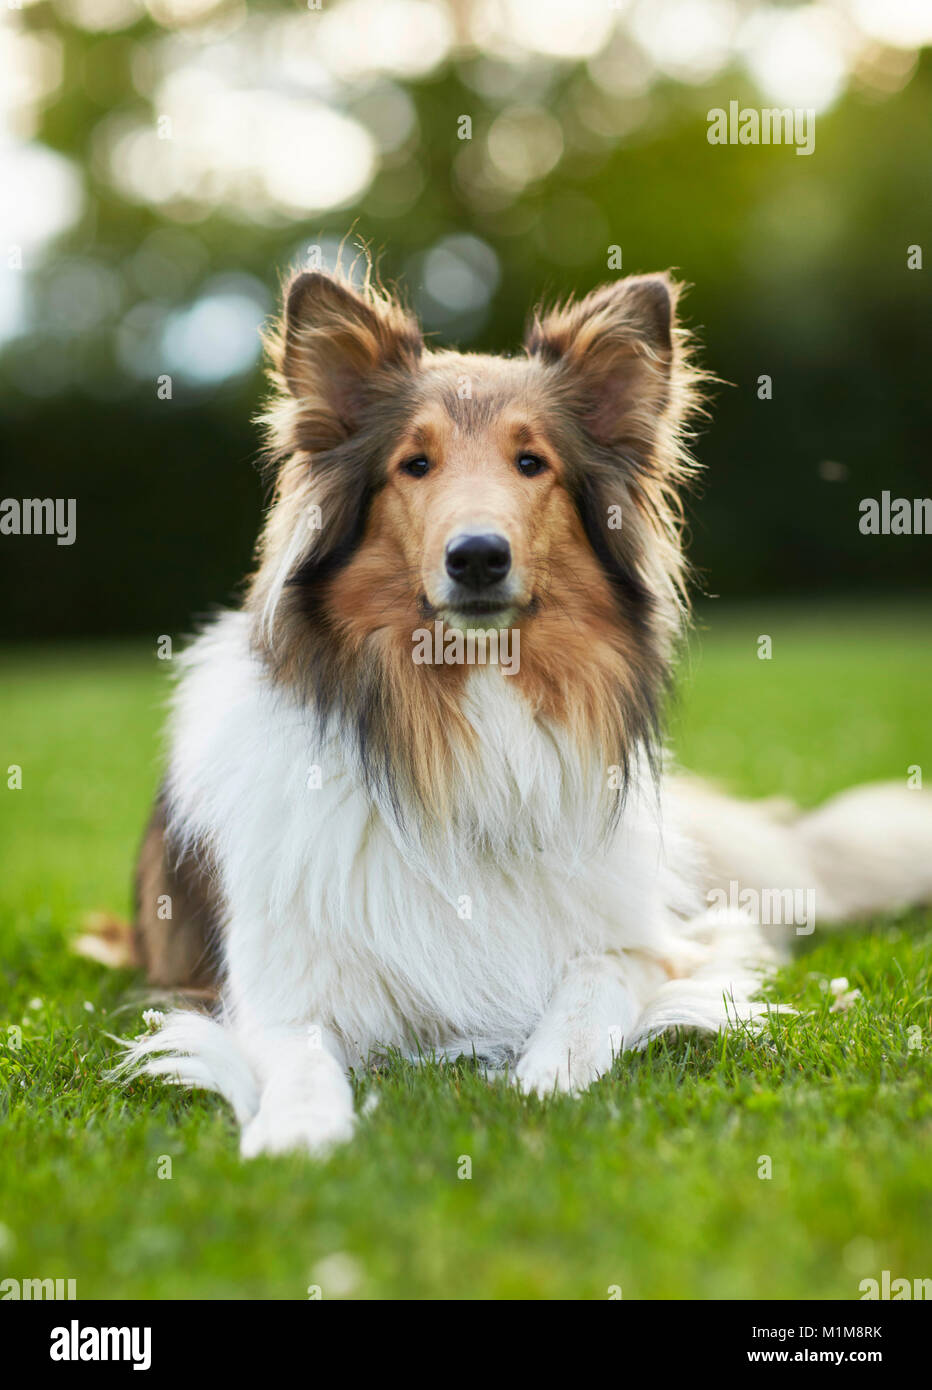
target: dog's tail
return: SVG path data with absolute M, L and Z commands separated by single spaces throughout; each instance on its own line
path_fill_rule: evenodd
M 790 894 L 810 894 L 816 922 L 830 925 L 914 905 L 932 904 L 932 794 L 897 783 L 871 783 L 843 792 L 813 811 L 804 812 L 785 801 L 743 802 L 690 778 L 676 778 L 671 791 L 680 823 L 699 849 L 708 903 L 734 903 L 735 897 L 790 905 Z
M 838 795 L 823 806 L 799 818 L 796 829 L 805 846 L 826 899 L 824 920 L 840 922 L 877 912 L 932 902 L 932 795 L 893 782 L 860 786 Z
M 258 1111 L 260 1092 L 259 1079 L 232 1031 L 221 1021 L 205 1014 L 191 1011 L 174 1010 L 155 1020 L 155 1029 L 133 1040 L 117 1039 L 123 1046 L 122 1058 L 109 1074 L 111 1079 L 126 1081 L 145 1075 L 159 1078 L 170 1083 L 217 1092 L 229 1102 L 240 1124 L 244 1124 Z

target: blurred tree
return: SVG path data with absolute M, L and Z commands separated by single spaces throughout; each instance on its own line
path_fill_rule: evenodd
M 7 104 L 5 266 L 0 272 L 0 495 L 77 498 L 78 543 L 58 548 L 53 538 L 0 536 L 5 636 L 184 631 L 195 615 L 230 597 L 247 565 L 262 502 L 253 414 L 262 391 L 256 328 L 275 303 L 281 273 L 318 249 L 327 262 L 348 232 L 377 252 L 383 274 L 402 283 L 436 342 L 514 351 L 530 304 L 540 295 L 579 293 L 621 273 L 673 266 L 693 286 L 683 308 L 722 384 L 697 452 L 709 469 L 701 500 L 691 505 L 693 552 L 710 591 L 730 596 L 928 586 L 928 537 L 863 536 L 858 528 L 860 498 L 929 492 L 931 269 L 908 269 L 908 247 L 931 251 L 932 54 L 867 35 L 817 120 L 815 150 L 708 143 L 709 109 L 774 104 L 754 85 L 736 29 L 713 64 L 706 34 L 690 53 L 662 39 L 676 0 L 654 6 L 655 35 L 638 5 L 606 24 L 604 7 L 586 13 L 586 47 L 569 9 L 510 3 L 512 49 L 493 34 L 477 41 L 478 6 L 390 0 L 344 0 L 317 13 L 283 1 L 249 6 L 225 0 L 42 0 L 4 17 L 0 34 L 19 79 Z M 664 41 L 679 63 L 662 68 Z

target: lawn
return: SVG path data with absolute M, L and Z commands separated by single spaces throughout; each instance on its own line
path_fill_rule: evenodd
M 929 965 L 932 958 L 932 913 L 865 922 L 837 936 L 817 931 L 769 989 L 799 1013 L 774 1020 L 763 1036 L 660 1041 L 645 1055 L 627 1056 L 582 1100 L 525 1101 L 466 1062 L 444 1069 L 399 1063 L 357 1082 L 367 1110 L 355 1143 L 322 1167 L 294 1158 L 239 1162 L 234 1124 L 222 1101 L 142 1082 L 123 1092 L 102 1079 L 114 1050 L 107 1034 L 139 1031 L 140 1005 L 134 978 L 74 957 L 67 946 L 89 910 L 128 911 L 131 863 L 158 771 L 165 664 L 133 645 L 5 652 L 1 655 L 2 767 L 22 766 L 22 790 L 0 785 L 0 1278 L 75 1277 L 78 1297 L 307 1298 L 310 1286 L 330 1298 L 605 1298 L 619 1286 L 625 1298 L 857 1298 L 859 1281 L 887 1270 L 910 1279 L 931 1274 L 929 1157 L 932 1126 Z M 909 765 L 931 768 L 932 610 L 922 605 L 826 607 L 704 609 L 671 716 L 671 742 L 680 761 L 749 795 L 782 792 L 809 805 L 857 780 L 906 777 Z M 862 995 L 847 1011 L 830 1012 L 826 981 L 844 975 Z M 772 637 L 772 659 L 758 660 L 758 637 Z

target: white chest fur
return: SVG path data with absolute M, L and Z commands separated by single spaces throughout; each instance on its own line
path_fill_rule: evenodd
M 470 674 L 465 712 L 477 731 L 478 758 L 460 761 L 453 823 L 419 837 L 373 803 L 353 771 L 353 757 L 337 733 L 321 739 L 314 714 L 272 686 L 249 651 L 247 620 L 229 613 L 190 650 L 176 701 L 170 784 L 176 831 L 190 841 L 207 842 L 218 864 L 227 908 L 225 939 L 228 1005 L 263 1026 L 323 1018 L 357 1056 L 383 1044 L 506 1054 L 518 1048 L 542 1012 L 568 958 L 613 948 L 668 952 L 673 907 L 685 906 L 685 891 L 668 868 L 651 793 L 635 786 L 611 844 L 601 843 L 600 799 L 607 766 L 586 774 L 559 735 L 539 725 L 506 676 L 493 667 Z

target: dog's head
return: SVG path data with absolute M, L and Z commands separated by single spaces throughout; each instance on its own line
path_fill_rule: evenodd
M 278 392 L 266 417 L 279 474 L 250 599 L 259 643 L 275 674 L 317 701 L 323 713 L 349 714 L 365 747 L 380 745 L 385 766 L 398 762 L 397 750 L 383 747 L 389 725 L 400 718 L 422 727 L 431 702 L 456 725 L 458 671 L 411 668 L 412 633 L 428 619 L 448 627 L 519 628 L 523 661 L 517 684 L 538 717 L 568 727 L 576 739 L 622 765 L 652 738 L 674 638 L 682 620 L 684 588 L 678 489 L 690 466 L 679 441 L 696 380 L 674 319 L 678 287 L 666 274 L 624 278 L 581 299 L 533 317 L 520 359 L 430 350 L 402 304 L 369 284 L 360 291 L 341 278 L 305 272 L 288 286 L 283 322 L 270 344 Z

